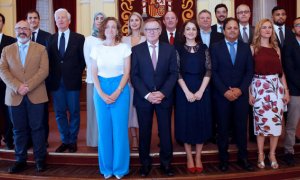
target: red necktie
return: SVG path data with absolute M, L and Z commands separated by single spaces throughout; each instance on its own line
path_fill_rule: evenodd
M 173 33 L 170 33 L 170 38 L 169 42 L 172 46 L 174 43 L 174 38 Z

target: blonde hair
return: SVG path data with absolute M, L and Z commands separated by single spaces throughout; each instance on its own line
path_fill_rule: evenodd
M 272 34 L 269 40 L 270 46 L 276 50 L 277 51 L 279 47 L 277 41 L 273 24 L 271 20 L 269 19 L 262 19 L 257 23 L 255 28 L 254 35 L 253 39 L 252 44 L 254 50 L 254 54 L 255 54 L 260 50 L 261 46 L 261 36 L 260 32 L 263 24 L 267 22 L 269 22 L 271 24 L 272 30 Z
M 140 25 L 139 29 L 140 31 L 140 35 L 143 35 L 143 27 L 142 29 L 143 25 L 143 19 L 141 15 L 137 12 L 132 12 L 129 17 L 128 20 L 128 36 L 132 35 L 132 30 L 130 26 L 130 20 L 133 15 L 137 16 L 140 21 Z

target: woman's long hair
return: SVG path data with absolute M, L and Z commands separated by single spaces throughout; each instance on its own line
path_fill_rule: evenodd
M 271 47 L 277 50 L 278 49 L 278 45 L 277 41 L 273 24 L 271 20 L 267 19 L 261 19 L 256 25 L 254 33 L 253 42 L 252 40 L 252 45 L 254 49 L 254 54 L 255 54 L 260 50 L 261 46 L 261 36 L 260 32 L 263 24 L 267 22 L 270 22 L 272 29 L 272 34 L 270 38 L 269 37 L 269 42 Z

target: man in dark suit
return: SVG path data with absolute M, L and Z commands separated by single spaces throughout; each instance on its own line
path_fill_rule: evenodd
M 240 40 L 250 45 L 252 43 L 254 32 L 255 27 L 250 25 L 249 22 L 251 15 L 251 11 L 249 6 L 245 4 L 240 4 L 236 9 L 236 16 L 239 22 L 239 26 L 240 30 L 239 39 Z
M 250 45 L 252 43 L 255 27 L 254 27 L 249 24 L 249 20 L 251 16 L 251 11 L 249 6 L 245 4 L 240 4 L 236 9 L 236 16 L 239 22 L 239 30 L 240 28 L 239 40 Z M 249 124 L 248 128 L 249 140 L 252 142 L 256 142 L 256 137 L 254 134 L 253 116 L 253 112 L 252 108 L 253 108 L 250 104 L 249 107 Z
M 285 152 L 285 157 L 284 159 L 287 164 L 291 166 L 295 165 L 294 153 L 295 137 L 296 132 L 300 117 L 300 77 L 300 70 L 299 72 L 300 66 L 300 16 L 294 22 L 294 31 L 295 35 L 292 41 L 288 42 L 285 47 L 285 55 L 284 59 L 285 59 L 284 67 L 286 78 L 288 85 L 290 97 L 290 101 L 288 105 L 289 110 L 287 116 L 286 126 L 285 131 L 286 131 L 285 136 L 284 146 Z
M 163 22 L 166 28 L 167 29 L 163 29 L 161 34 L 159 38 L 160 41 L 168 43 L 172 45 L 175 45 L 179 43 L 180 39 L 179 34 L 176 28 L 178 21 L 178 19 L 174 11 L 169 11 L 164 15 L 163 20 Z
M 253 76 L 253 61 L 250 46 L 238 40 L 239 33 L 239 29 L 237 20 L 233 18 L 229 18 L 224 21 L 224 31 L 225 39 L 213 45 L 211 49 L 213 85 L 216 90 L 214 92 L 214 98 L 216 102 L 218 133 L 218 137 L 217 142 L 219 151 L 220 165 L 219 167 L 221 171 L 228 171 L 228 161 L 229 157 L 228 150 L 228 131 L 230 119 L 232 119 L 234 123 L 234 133 L 237 146 L 239 150 L 238 153 L 238 164 L 246 170 L 251 171 L 254 169 L 253 168 L 247 159 L 247 134 L 248 104 L 248 88 Z
M 200 30 L 200 42 L 207 45 L 209 48 L 215 43 L 223 39 L 224 37 L 224 35 L 215 31 L 212 31 L 211 26 L 212 21 L 211 16 L 211 12 L 205 9 L 201 11 L 200 11 L 197 17 L 198 23 Z
M 144 31 L 146 36 L 147 41 L 132 48 L 131 77 L 131 81 L 135 90 L 134 95 L 134 104 L 137 110 L 137 113 L 139 125 L 139 145 L 140 143 L 139 153 L 140 161 L 142 165 L 140 172 L 141 176 L 147 176 L 151 170 L 152 160 L 149 154 L 150 152 L 151 139 L 153 116 L 154 111 L 156 112 L 158 125 L 158 129 L 160 140 L 160 162 L 161 168 L 166 175 L 173 176 L 173 171 L 171 167 L 171 162 L 173 154 L 171 132 L 171 117 L 173 97 L 173 89 L 177 80 L 178 75 L 176 55 L 176 52 L 174 48 L 168 44 L 159 40 L 159 36 L 161 33 L 161 24 L 159 20 L 152 18 L 145 21 Z
M 286 19 L 287 17 L 286 12 L 284 8 L 279 6 L 275 6 L 272 10 L 272 17 L 274 24 L 274 29 L 276 34 L 278 45 L 280 48 L 282 57 L 284 57 L 284 45 L 285 45 L 289 42 L 291 42 L 294 37 L 294 35 L 291 29 L 285 26 Z M 282 59 L 282 60 L 284 64 L 284 59 Z
M 46 47 L 47 47 L 49 38 L 50 38 L 51 34 L 47 32 L 40 29 L 40 16 L 38 11 L 34 10 L 31 10 L 27 12 L 27 18 L 26 16 L 27 21 L 30 25 L 31 32 L 32 32 L 31 36 L 31 40 L 40 44 Z M 44 117 L 45 135 L 45 141 L 47 146 L 49 146 L 48 142 L 49 130 L 49 113 L 48 102 L 46 102 L 44 108 L 45 106 L 44 113 Z M 46 82 L 47 93 L 49 96 L 47 84 L 47 79 Z
M 4 82 L 3 82 L 0 77 L 0 146 L 1 144 L 2 135 L 4 137 L 4 141 L 6 144 L 6 148 L 8 149 L 12 149 L 14 148 L 13 141 L 13 134 L 12 130 L 13 126 L 9 115 L 7 106 L 5 104 L 5 92 L 6 86 Z M 16 39 L 12 37 L 6 35 L 2 33 L 3 28 L 5 23 L 5 19 L 4 15 L 0 13 L 0 56 L 4 47 L 16 42 Z
M 56 150 L 56 152 L 63 152 L 68 149 L 72 153 L 77 151 L 77 140 L 80 124 L 80 102 L 79 98 L 82 81 L 82 74 L 85 67 L 85 62 L 83 52 L 84 36 L 70 31 L 69 26 L 72 17 L 66 9 L 61 8 L 55 11 L 55 19 L 58 30 L 58 32 L 51 36 L 49 40 L 48 50 L 50 65 L 50 73 L 48 78 L 49 82 L 49 87 L 52 93 L 55 115 L 62 142 L 62 143 Z M 70 115 L 68 120 L 67 110 Z
M 212 31 L 216 32 L 223 33 L 223 24 L 225 19 L 227 18 L 228 14 L 228 9 L 226 5 L 222 3 L 215 6 L 215 15 L 217 19 L 217 24 L 213 25 L 212 27 Z

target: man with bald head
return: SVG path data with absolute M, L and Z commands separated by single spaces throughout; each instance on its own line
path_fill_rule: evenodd
M 177 33 L 176 27 L 178 23 L 178 19 L 174 11 L 169 11 L 164 15 L 163 20 L 163 24 L 165 25 L 165 29 L 163 29 L 159 38 L 160 41 L 168 43 L 171 45 L 175 45 L 179 43 L 179 33 Z
M 20 21 L 15 26 L 15 31 L 17 39 L 17 42 L 4 48 L 1 55 L 0 66 L 0 75 L 6 86 L 5 104 L 8 106 L 13 126 L 13 130 L 15 141 L 15 151 L 16 163 L 7 171 L 10 173 L 17 173 L 26 169 L 27 163 L 27 144 L 29 137 L 29 133 L 32 136 L 34 157 L 36 162 L 36 170 L 40 172 L 45 170 L 46 147 L 45 140 L 45 129 L 43 119 L 44 103 L 48 101 L 48 99 L 45 84 L 45 80 L 48 75 L 49 69 L 47 52 L 45 47 L 37 43 L 30 41 L 31 33 L 29 24 L 25 21 Z
M 249 6 L 245 4 L 240 4 L 236 9 L 236 16 L 239 22 L 239 28 L 240 30 L 239 39 L 248 44 L 251 44 L 252 42 L 254 31 L 255 27 L 251 26 L 249 23 L 249 22 L 251 15 L 251 11 Z

